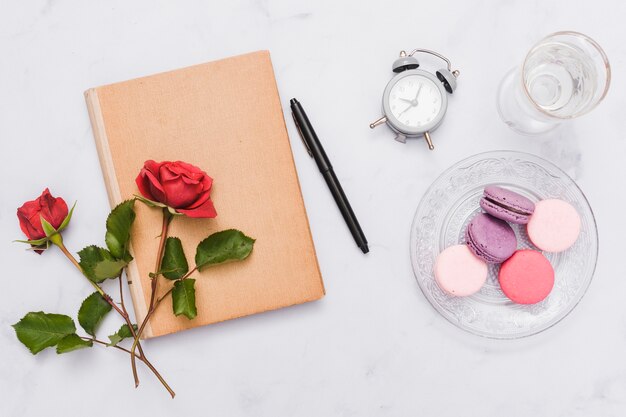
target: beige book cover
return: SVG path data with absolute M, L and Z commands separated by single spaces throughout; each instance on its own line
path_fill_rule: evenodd
M 219 216 L 213 219 L 176 218 L 172 223 L 169 235 L 181 237 L 188 260 L 192 264 L 197 244 L 210 234 L 224 229 L 235 228 L 256 239 L 253 254 L 244 261 L 215 266 L 195 274 L 198 315 L 194 320 L 173 316 L 170 296 L 163 302 L 146 328 L 145 337 L 154 337 L 190 328 L 319 299 L 325 294 L 291 150 L 269 52 L 261 51 L 164 73 L 90 89 L 85 94 L 98 152 L 110 202 L 114 206 L 138 193 L 135 180 L 145 160 L 168 161 L 182 160 L 200 167 L 214 179 L 211 196 Z M 145 317 L 150 295 L 149 274 L 154 267 L 161 224 L 161 212 L 136 202 L 137 218 L 133 228 L 132 249 L 135 259 L 128 267 L 128 280 L 138 323 Z M 161 278 L 159 293 L 164 293 L 172 284 Z

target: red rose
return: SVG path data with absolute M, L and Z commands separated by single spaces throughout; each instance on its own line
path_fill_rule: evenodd
M 147 199 L 161 203 L 174 209 L 180 213 L 192 218 L 213 218 L 218 215 L 210 198 L 210 192 L 212 184 L 212 178 L 196 166 L 180 161 L 173 162 L 165 161 L 159 163 L 148 159 L 136 179 L 136 183 L 142 195 Z
M 41 216 L 57 230 L 68 215 L 68 207 L 65 201 L 61 198 L 53 198 L 47 187 L 37 199 L 25 203 L 17 210 L 17 214 L 20 224 L 22 230 L 29 240 L 37 240 L 46 237 L 41 222 Z

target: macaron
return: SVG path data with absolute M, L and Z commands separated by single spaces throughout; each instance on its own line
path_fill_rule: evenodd
M 467 245 L 476 256 L 488 263 L 501 263 L 510 257 L 515 251 L 517 247 L 517 241 L 515 233 L 509 224 L 488 214 L 481 213 L 475 216 L 471 221 L 466 229 L 465 236 Z
M 499 219 L 516 224 L 527 224 L 535 209 L 535 204 L 529 199 L 511 190 L 493 185 L 485 187 L 482 199 L 480 201 L 480 207 L 486 212 Z
M 540 201 L 536 205 L 535 210 L 527 226 L 528 235 L 532 243 L 538 248 L 547 252 L 561 252 L 571 247 L 576 241 L 580 233 L 581 225 L 581 219 L 576 209 L 570 204 L 562 200 L 556 199 L 549 199 Z
M 484 284 L 488 275 L 488 268 L 487 264 L 473 255 L 466 245 L 455 245 L 445 249 L 437 256 L 434 267 L 434 273 L 435 279 L 439 287 L 448 294 L 456 296 L 468 296 L 477 292 Z
M 545 256 L 538 251 L 528 250 L 518 250 L 510 258 L 501 265 L 498 277 L 501 289 L 506 296 L 513 301 L 520 304 L 535 304 L 545 299 L 550 293 L 554 285 L 554 271 L 552 266 Z

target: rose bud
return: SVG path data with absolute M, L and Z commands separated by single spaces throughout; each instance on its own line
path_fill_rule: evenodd
M 37 247 L 44 244 L 47 236 L 42 225 L 42 218 L 50 224 L 55 230 L 59 231 L 66 226 L 69 221 L 68 207 L 65 201 L 61 197 L 56 198 L 51 195 L 47 187 L 38 198 L 34 200 L 25 202 L 17 211 L 17 216 L 19 220 L 21 230 L 27 237 L 29 241 L 42 241 L 32 245 Z M 38 249 L 37 253 L 42 253 Z
M 204 171 L 193 165 L 181 161 L 171 162 L 167 161 L 159 162 L 147 160 L 136 179 L 136 183 L 142 196 L 151 202 L 156 202 L 174 209 L 178 213 L 194 218 L 213 218 L 218 215 L 210 198 L 210 193 L 213 180 Z

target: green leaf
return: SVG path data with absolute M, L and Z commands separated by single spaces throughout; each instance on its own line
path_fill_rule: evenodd
M 45 233 L 47 237 L 49 237 L 57 233 L 57 230 L 45 219 L 40 214 L 40 219 L 43 230 Z
M 108 336 L 111 342 L 107 345 L 109 346 L 114 346 L 116 345 L 123 340 L 123 339 L 132 337 L 132 333 L 128 325 L 124 323 L 117 332 L 112 335 Z M 133 324 L 133 328 L 136 332 L 137 330 L 137 325 Z
M 91 347 L 93 346 L 93 342 L 90 340 L 85 340 L 83 339 L 75 333 L 66 336 L 58 342 L 56 351 L 58 355 L 59 354 L 67 353 L 76 350 Z
M 187 279 L 181 280 L 175 282 L 172 293 L 173 307 L 173 311 L 176 316 L 184 315 L 189 319 L 194 319 L 197 315 L 197 311 L 195 301 L 195 279 Z
M 26 248 L 26 250 L 35 251 L 44 251 L 48 249 L 51 245 L 50 239 L 43 244 L 35 246 L 36 245 L 31 245 L 30 247 Z
M 189 270 L 188 265 L 180 239 L 176 237 L 168 237 L 166 241 L 163 258 L 161 264 L 161 272 L 164 277 L 172 280 L 182 278 Z
M 39 246 L 49 242 L 49 239 L 46 237 L 43 238 L 35 240 L 14 240 L 13 242 L 29 244 L 35 246 Z
M 175 208 L 168 206 L 167 205 L 167 209 L 170 214 L 174 216 L 184 216 L 184 214 L 183 213 L 179 213 Z
M 78 314 L 78 321 L 82 328 L 90 335 L 95 336 L 96 329 L 101 320 L 112 310 L 112 306 L 105 300 L 99 292 L 94 292 L 84 300 L 80 307 Z
M 212 234 L 198 245 L 195 258 L 196 266 L 200 270 L 204 267 L 232 260 L 242 260 L 249 256 L 253 248 L 255 240 L 245 235 L 240 230 L 231 229 Z
M 159 207 L 163 208 L 167 207 L 165 204 L 150 200 L 142 196 L 138 195 L 135 194 L 134 197 L 145 204 L 150 207 Z
M 128 262 L 124 260 L 115 259 L 111 253 L 107 250 L 93 245 L 84 248 L 80 251 L 78 253 L 80 257 L 80 264 L 86 276 L 94 282 L 99 283 L 109 278 L 116 278 L 121 272 Z
M 67 335 L 75 333 L 76 329 L 73 321 L 69 316 L 57 314 L 49 314 L 41 312 L 29 312 L 17 323 L 13 325 L 18 339 L 34 354 L 36 354 L 48 347 L 54 346 Z
M 76 205 L 76 201 L 63 221 L 59 227 L 57 231 L 59 232 L 66 228 L 68 226 L 73 214 L 74 209 Z
M 135 200 L 126 200 L 114 208 L 109 215 L 106 222 L 106 230 L 105 241 L 108 248 L 112 255 L 118 259 L 123 259 L 129 262 L 132 260 L 128 251 L 131 227 L 134 221 L 136 216 L 133 209 Z

